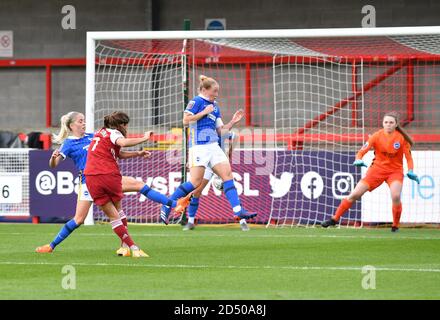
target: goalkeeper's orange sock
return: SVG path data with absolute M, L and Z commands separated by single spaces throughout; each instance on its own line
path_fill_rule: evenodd
M 341 203 L 337 209 L 333 218 L 335 221 L 339 221 L 340 217 L 351 207 L 353 202 L 350 201 L 346 199 L 343 199 Z
M 399 226 L 402 210 L 402 204 L 400 203 L 397 205 L 393 204 L 392 208 L 393 218 L 393 225 L 391 226 L 398 228 Z

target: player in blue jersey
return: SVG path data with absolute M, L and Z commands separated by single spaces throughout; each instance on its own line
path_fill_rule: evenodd
M 202 183 L 194 191 L 187 211 L 188 217 L 188 223 L 184 226 L 183 231 L 193 230 L 195 227 L 195 219 L 199 205 L 200 197 L 204 189 L 212 178 L 212 184 L 217 190 L 224 191 L 223 182 L 220 177 L 215 174 L 210 167 L 206 167 Z M 229 145 L 227 154 L 230 162 L 232 158 L 232 153 L 235 145 L 238 140 L 238 135 L 230 131 L 225 134 L 222 134 L 222 137 L 219 137 L 219 144 L 222 150 L 225 152 L 226 143 L 224 142 L 227 140 L 229 141 Z M 241 230 L 245 231 L 249 231 L 249 228 L 247 224 L 246 219 L 241 219 L 240 224 Z
M 54 151 L 49 161 L 49 166 L 52 168 L 56 167 L 61 161 L 68 157 L 73 160 L 81 178 L 79 185 L 78 199 L 74 218 L 68 221 L 62 228 L 58 234 L 51 243 L 37 248 L 35 252 L 42 253 L 51 253 L 55 248 L 58 245 L 83 223 L 93 202 L 93 200 L 87 188 L 84 172 L 87 159 L 88 148 L 93 138 L 94 134 L 85 132 L 85 122 L 84 115 L 74 111 L 62 116 L 61 121 L 61 128 L 59 134 L 53 138 L 55 143 L 62 143 L 61 148 Z M 167 197 L 152 189 L 142 182 L 130 177 L 122 176 L 122 188 L 123 192 L 139 192 L 151 200 L 176 208 L 177 206 L 181 207 L 189 204 L 189 197 L 176 201 L 168 199 Z M 125 151 L 121 150 L 119 158 L 123 159 L 137 157 L 142 157 L 147 158 L 152 155 L 147 151 Z M 130 256 L 130 249 L 123 245 L 117 250 L 117 254 L 121 256 Z M 122 224 L 127 227 L 127 219 L 122 209 L 117 207 Z
M 242 207 L 233 179 L 231 167 L 227 157 L 218 144 L 218 140 L 221 135 L 222 130 L 229 130 L 236 122 L 237 118 L 234 117 L 231 122 L 225 125 L 222 120 L 219 106 L 216 101 L 219 91 L 219 85 L 214 79 L 201 75 L 199 87 L 199 95 L 193 98 L 189 103 L 184 113 L 183 120 L 183 125 L 189 125 L 190 132 L 189 151 L 190 180 L 181 184 L 171 196 L 173 200 L 191 193 L 202 183 L 206 167 L 211 167 L 214 172 L 224 181 L 224 192 L 233 210 L 235 218 L 239 220 L 244 219 L 250 219 L 256 216 L 256 213 L 247 213 Z M 160 218 L 163 223 L 167 224 L 170 208 L 164 205 L 161 209 Z

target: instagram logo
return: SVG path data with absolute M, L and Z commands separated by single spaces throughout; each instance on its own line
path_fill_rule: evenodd
M 350 193 L 354 188 L 354 179 L 352 175 L 352 174 L 344 172 L 337 172 L 339 173 L 335 173 L 332 177 L 332 189 L 333 197 L 337 199 L 342 199 L 348 196 Z

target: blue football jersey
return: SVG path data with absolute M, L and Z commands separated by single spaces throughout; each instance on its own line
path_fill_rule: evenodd
M 214 143 L 218 143 L 218 134 L 216 128 L 217 119 L 221 118 L 220 110 L 216 101 L 212 102 L 200 96 L 195 96 L 189 103 L 185 111 L 186 112 L 194 115 L 203 111 L 207 106 L 212 105 L 214 106 L 214 111 L 195 122 L 189 125 L 190 132 L 190 136 L 189 147 L 196 145 L 200 145 Z
M 64 159 L 67 157 L 71 158 L 73 160 L 76 167 L 79 171 L 84 172 L 85 166 L 86 164 L 88 148 L 93 138 L 94 134 L 92 133 L 86 133 L 83 138 L 69 137 L 65 139 L 60 149 L 60 152 Z M 85 183 L 85 177 L 86 176 L 82 175 L 82 183 Z

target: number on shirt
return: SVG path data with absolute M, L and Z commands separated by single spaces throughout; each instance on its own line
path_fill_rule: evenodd
M 93 141 L 96 141 L 91 150 L 91 151 L 95 151 L 96 148 L 100 140 L 100 137 L 97 137 L 93 138 Z

